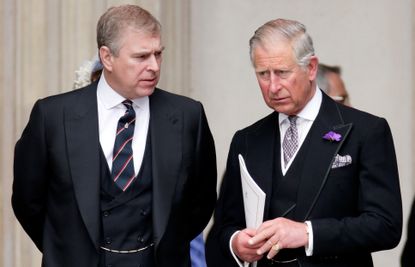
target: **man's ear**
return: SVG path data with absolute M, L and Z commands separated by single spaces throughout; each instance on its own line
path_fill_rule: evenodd
M 110 72 L 112 71 L 113 56 L 110 50 L 107 46 L 101 46 L 99 49 L 99 55 L 102 63 L 105 69 Z
M 311 81 L 316 79 L 318 68 L 318 58 L 315 56 L 311 56 L 310 61 L 308 66 L 309 76 L 309 80 Z

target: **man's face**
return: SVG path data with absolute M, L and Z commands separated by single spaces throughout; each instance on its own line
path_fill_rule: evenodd
M 162 58 L 162 49 L 160 35 L 154 35 L 141 31 L 135 30 L 131 28 L 127 28 L 120 36 L 119 42 L 120 46 L 118 55 L 112 54 L 107 47 L 101 47 L 100 53 L 105 69 L 105 77 L 110 86 L 121 95 L 128 99 L 132 99 L 151 95 L 160 78 L 160 69 Z
M 339 74 L 332 72 L 330 72 L 326 74 L 326 75 L 330 90 L 329 89 L 328 95 L 338 102 L 346 105 L 350 105 L 348 94 L 345 87 L 344 83 Z
M 253 61 L 258 82 L 262 92 L 263 97 L 267 105 L 276 111 L 289 115 L 294 115 L 299 113 L 313 96 L 315 91 L 315 79 L 318 60 L 313 56 L 310 61 L 309 65 L 305 68 L 300 67 L 296 61 L 290 44 L 285 42 L 277 42 L 279 43 L 264 47 L 259 45 L 255 48 L 253 56 Z

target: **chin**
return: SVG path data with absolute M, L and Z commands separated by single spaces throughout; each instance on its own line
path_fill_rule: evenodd
M 151 86 L 153 87 L 148 87 L 142 88 L 144 87 L 138 88 L 137 87 L 136 93 L 142 96 L 147 96 L 151 95 L 154 91 L 155 90 L 155 86 Z
M 291 115 L 295 114 L 294 109 L 293 109 L 289 107 L 279 106 L 274 106 L 274 108 L 273 109 L 279 113 L 282 113 L 287 115 Z

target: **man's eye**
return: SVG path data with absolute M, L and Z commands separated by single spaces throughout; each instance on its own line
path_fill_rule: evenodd
M 277 72 L 277 75 L 281 78 L 288 78 L 288 77 L 291 72 L 287 70 L 281 70 Z
M 257 73 L 259 74 L 258 75 L 261 77 L 267 77 L 268 75 L 268 71 L 261 71 Z
M 144 60 L 149 56 L 145 54 L 138 54 L 133 56 L 135 59 L 142 60 Z

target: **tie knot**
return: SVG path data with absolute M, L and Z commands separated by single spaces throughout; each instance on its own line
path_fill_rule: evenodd
M 122 102 L 127 109 L 133 108 L 132 107 L 132 101 L 127 99 L 128 100 L 125 100 Z
M 127 123 L 125 122 L 129 123 L 127 124 L 134 123 L 136 114 L 132 104 L 133 104 L 131 100 L 124 100 L 122 103 L 126 108 L 124 115 L 120 118 L 120 122 Z
M 290 125 L 296 124 L 296 121 L 298 117 L 296 116 L 288 116 L 288 119 L 290 123 Z

